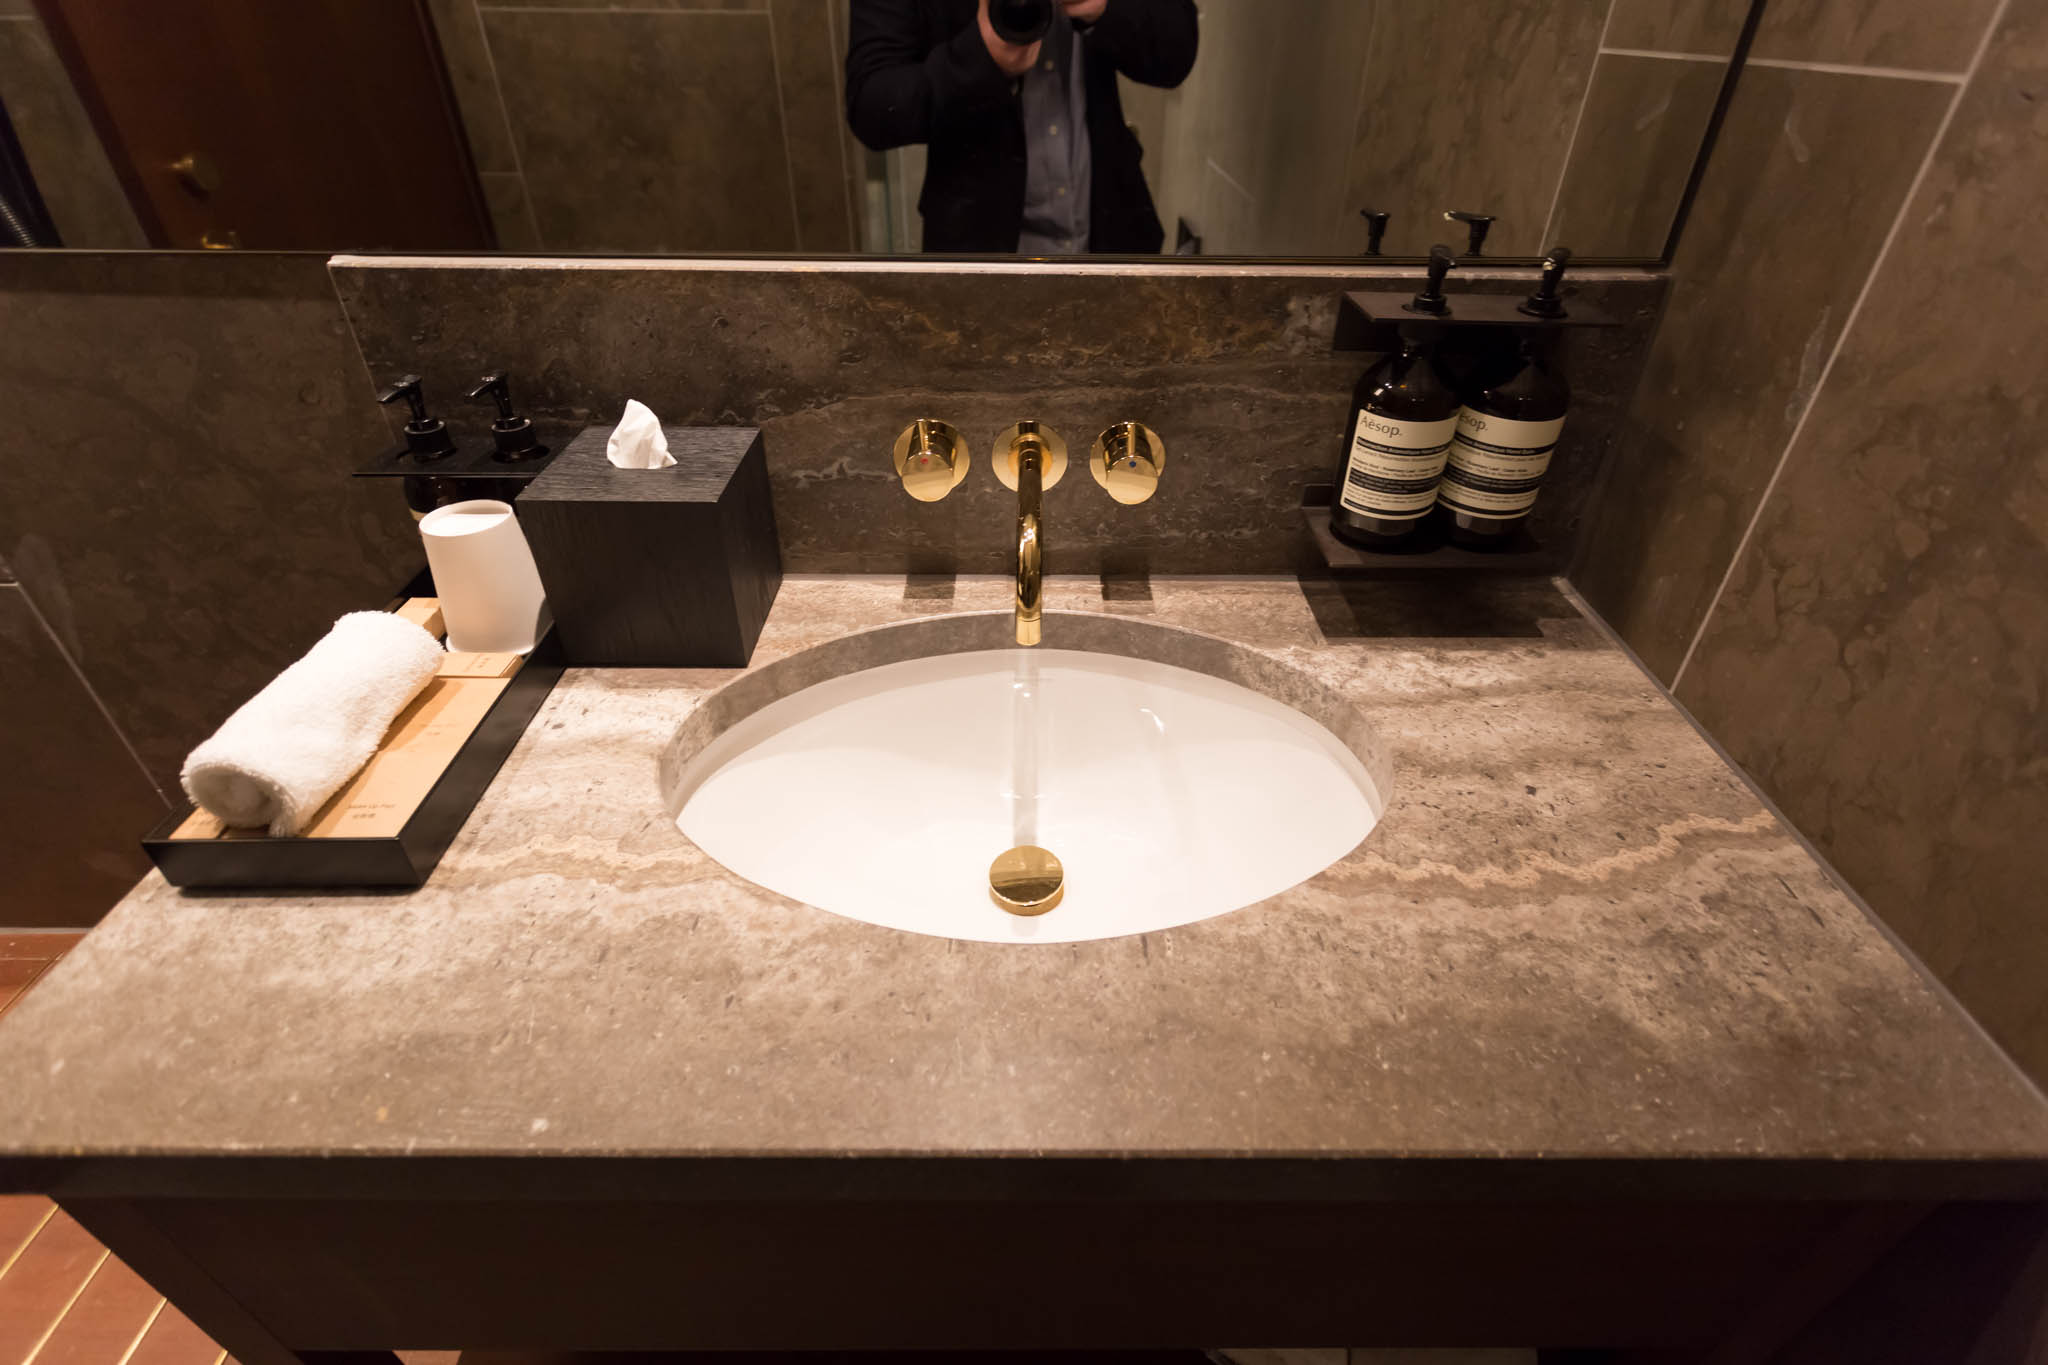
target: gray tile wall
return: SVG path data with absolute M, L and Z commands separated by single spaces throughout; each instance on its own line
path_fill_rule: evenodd
M 135 872 L 135 840 L 154 816 L 127 789 L 174 791 L 183 755 L 242 700 L 310 644 L 341 612 L 379 603 L 419 567 L 418 539 L 393 487 L 347 479 L 346 472 L 391 442 L 319 256 L 194 253 L 119 254 L 0 252 L 0 412 L 0 551 L 31 601 L 70 664 L 19 619 L 6 669 L 29 668 L 51 716 L 77 715 L 78 773 L 105 789 L 110 813 L 78 823 L 93 834 L 90 858 L 61 857 L 74 880 L 36 893 L 75 924 L 96 919 Z M 0 766 L 0 864 L 50 866 L 51 829 L 11 818 L 15 810 L 69 810 L 63 753 L 35 746 L 68 742 L 10 712 Z
M 1576 578 L 1581 588 L 1857 889 L 2037 1079 L 2048 1079 L 2048 906 L 2037 855 L 2048 806 L 2048 467 L 2040 434 L 2048 284 L 2038 225 L 2048 210 L 2048 9 L 2036 0 L 1946 6 L 1794 3 L 1774 4 L 1728 123 L 1676 263 L 1671 309 Z M 1912 73 L 1800 69 L 1794 61 L 1881 62 Z
M 1212 256 L 1344 256 L 1362 253 L 1368 233 L 1358 211 L 1371 205 L 1392 215 L 1383 249 L 1390 255 L 1422 256 L 1434 242 L 1464 243 L 1463 231 L 1442 219 L 1446 208 L 1468 209 L 1496 216 L 1486 250 L 1494 256 L 1532 256 L 1561 243 L 1590 258 L 1660 258 L 1750 0 L 1693 0 L 1676 8 L 1595 0 L 1466 0 L 1445 7 L 1386 0 L 1293 0 L 1278 9 L 1267 0 L 1210 0 L 1202 6 L 1202 56 L 1185 85 L 1170 93 L 1125 85 L 1125 107 L 1147 149 L 1146 172 L 1165 222 L 1187 218 Z
M 921 567 L 1004 573 L 1015 503 L 987 465 L 996 434 L 1018 418 L 1037 417 L 1065 436 L 1076 464 L 1047 500 L 1053 572 L 1287 573 L 1310 564 L 1299 508 L 1302 486 L 1330 480 L 1353 384 L 1372 357 L 1330 351 L 1339 294 L 1375 281 L 1335 271 L 1247 272 L 1228 267 L 904 269 L 853 262 L 775 270 L 710 264 L 605 262 L 535 268 L 342 256 L 334 278 L 374 377 L 420 372 L 440 392 L 492 368 L 507 368 L 536 414 L 579 423 L 615 422 L 627 398 L 639 398 L 670 423 L 758 423 L 763 429 L 786 570 L 791 572 L 901 571 Z M 1532 522 L 1537 537 L 1568 556 L 1590 491 L 1632 392 L 1664 287 L 1660 275 L 1618 271 L 1583 274 L 1580 286 L 1630 325 L 1570 337 L 1575 415 Z M 1117 507 L 1093 483 L 1081 462 L 1097 432 L 1126 418 L 1154 425 L 1167 444 L 1168 486 L 1138 508 Z M 976 468 L 958 492 L 939 504 L 916 504 L 902 491 L 888 459 L 895 436 L 918 416 L 951 421 L 971 439 Z M 1527 291 L 1528 273 L 1516 280 L 1463 279 L 1458 287 Z
M 1699 624 L 1891 226 L 1923 153 L 1955 92 L 1954 85 L 1817 71 L 1752 68 L 1745 71 L 1674 259 L 1671 301 L 1650 353 L 1631 431 L 1633 449 L 1617 463 L 1588 551 L 1573 578 L 1663 679 L 1671 679 Z
M 1384 249 L 1389 254 L 1418 256 L 1439 240 L 1463 248 L 1462 229 L 1441 219 L 1447 208 L 1483 212 L 1496 216 L 1486 249 L 1496 255 L 1535 255 L 1547 248 L 1546 223 L 1572 146 L 1608 7 L 1604 0 L 1465 0 L 1455 5 L 1397 3 L 1376 5 L 1348 170 L 1347 204 L 1355 240 L 1363 241 L 1357 208 L 1372 205 L 1392 213 Z M 1592 254 L 1610 254 L 1590 243 L 1577 248 Z M 1431 54 L 1436 60 L 1418 63 L 1416 54 Z
M 93 923 L 148 868 L 137 837 L 169 809 L 21 587 L 0 584 L 0 697 L 6 697 L 9 718 L 0 727 L 0 861 L 7 869 L 0 881 L 0 928 L 75 927 Z
M 32 9 L 23 3 L 19 8 L 0 6 L 0 95 L 50 216 L 65 246 L 98 249 L 142 248 L 149 244 L 46 30 Z
M 492 0 L 430 0 L 430 6 L 502 249 L 529 252 L 845 252 L 857 245 L 859 166 L 849 155 L 840 92 L 844 36 L 838 6 L 818 0 L 662 0 L 658 3 L 496 3 Z

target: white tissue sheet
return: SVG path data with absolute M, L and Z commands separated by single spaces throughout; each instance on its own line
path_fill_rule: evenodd
M 183 787 L 194 803 L 233 827 L 267 826 L 273 836 L 297 835 L 326 801 L 362 768 L 376 750 L 394 719 L 437 672 L 444 653 L 438 640 L 421 626 L 389 612 L 365 611 L 342 616 L 328 634 L 229 717 L 220 729 L 191 752 L 182 771 Z
M 665 434 L 657 417 L 649 408 L 637 400 L 628 400 L 621 420 L 608 440 L 607 457 L 612 466 L 630 469 L 658 469 L 673 466 L 676 462 L 669 452 Z

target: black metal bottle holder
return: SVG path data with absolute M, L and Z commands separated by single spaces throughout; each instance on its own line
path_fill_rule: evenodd
M 1332 350 L 1387 353 L 1398 348 L 1402 330 L 1425 330 L 1439 343 L 1445 363 L 1460 379 L 1531 333 L 1551 333 L 1569 327 L 1614 327 L 1621 323 L 1605 311 L 1564 294 L 1562 281 L 1572 253 L 1556 247 L 1544 259 L 1537 286 L 1525 299 L 1502 293 L 1448 293 L 1444 287 L 1449 270 L 1460 260 L 1441 244 L 1431 249 L 1427 276 L 1420 291 L 1349 291 L 1342 296 Z M 1528 574 L 1554 571 L 1557 557 L 1522 529 L 1497 548 L 1468 549 L 1450 544 L 1429 524 L 1416 532 L 1411 544 L 1383 550 L 1365 550 L 1341 540 L 1329 529 L 1335 486 L 1318 482 L 1303 489 L 1302 513 L 1314 547 L 1329 571 L 1344 573 L 1371 572 L 1402 574 L 1426 569 Z

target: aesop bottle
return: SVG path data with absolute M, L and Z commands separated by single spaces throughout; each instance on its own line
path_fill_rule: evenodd
M 1548 468 L 1569 406 L 1569 388 L 1539 342 L 1525 335 L 1509 368 L 1473 391 L 1457 416 L 1454 440 L 1437 500 L 1451 541 L 1473 548 L 1501 548 L 1523 526 Z
M 1368 549 L 1397 548 L 1420 524 L 1433 505 L 1454 434 L 1459 403 L 1455 389 L 1440 371 L 1421 328 L 1402 326 L 1401 349 L 1368 370 L 1355 388 L 1347 437 L 1337 468 L 1331 518 L 1331 530 L 1341 539 Z

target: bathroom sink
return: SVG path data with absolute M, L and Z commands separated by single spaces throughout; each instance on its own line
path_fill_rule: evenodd
M 731 872 L 808 905 L 883 927 L 992 943 L 1073 942 L 1172 928 L 1252 905 L 1317 874 L 1361 843 L 1383 811 L 1388 779 L 1384 757 L 1364 720 L 1306 676 L 1226 642 L 1126 619 L 1049 615 L 1046 648 L 1003 646 L 1003 616 L 942 617 L 845 638 L 753 671 L 707 701 L 671 745 L 663 775 L 680 831 Z M 1049 849 L 1065 873 L 1056 905 L 1040 914 L 1013 914 L 990 893 L 991 861 L 1018 845 Z

